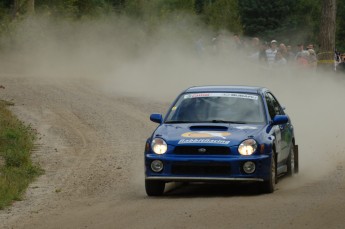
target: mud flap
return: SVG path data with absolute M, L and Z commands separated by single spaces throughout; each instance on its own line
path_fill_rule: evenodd
M 294 173 L 298 173 L 299 171 L 299 154 L 298 145 L 294 145 Z

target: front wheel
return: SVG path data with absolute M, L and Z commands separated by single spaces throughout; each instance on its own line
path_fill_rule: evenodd
M 165 187 L 165 183 L 164 181 L 150 180 L 145 180 L 145 186 L 146 192 L 148 196 L 161 196 L 164 192 Z
M 261 188 L 262 192 L 267 193 L 273 193 L 275 188 L 275 185 L 277 181 L 276 171 L 276 166 L 275 153 L 273 152 L 272 154 L 270 170 L 270 178 L 262 183 L 261 184 Z

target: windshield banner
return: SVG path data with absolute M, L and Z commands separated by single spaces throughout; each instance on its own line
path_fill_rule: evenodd
M 249 94 L 231 93 L 195 93 L 191 94 L 188 94 L 184 95 L 184 99 L 194 98 L 209 97 L 226 97 L 241 98 L 245 99 L 258 100 L 258 96 L 256 95 Z

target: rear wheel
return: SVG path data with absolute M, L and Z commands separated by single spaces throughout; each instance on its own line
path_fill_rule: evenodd
M 270 178 L 262 183 L 261 184 L 261 188 L 262 192 L 267 193 L 273 193 L 275 188 L 275 184 L 277 183 L 276 168 L 276 159 L 274 151 L 272 154 L 270 170 Z
M 146 192 L 148 196 L 161 196 L 164 192 L 165 187 L 165 183 L 164 181 L 150 180 L 145 180 L 145 186 Z

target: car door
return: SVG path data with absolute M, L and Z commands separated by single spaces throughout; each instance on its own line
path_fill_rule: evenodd
M 289 119 L 288 123 L 280 125 L 279 126 L 279 127 L 281 131 L 282 143 L 282 152 L 284 156 L 284 159 L 287 159 L 288 155 L 289 157 L 290 149 L 290 145 L 292 141 L 292 130 L 291 132 L 292 126 L 290 121 Z M 280 105 L 278 101 L 274 96 L 273 94 L 269 93 L 273 102 L 273 104 L 277 113 L 278 114 L 282 115 L 286 115 L 283 108 Z
M 272 128 L 274 134 L 276 139 L 276 144 L 277 158 L 278 166 L 285 162 L 286 159 L 288 155 L 287 138 L 287 133 L 288 129 L 286 124 L 280 124 L 282 125 L 277 125 Z M 274 116 L 277 115 L 283 115 L 284 113 L 283 109 L 281 107 L 278 102 L 273 95 L 269 92 L 265 93 L 265 97 L 269 113 L 271 120 L 273 120 Z

